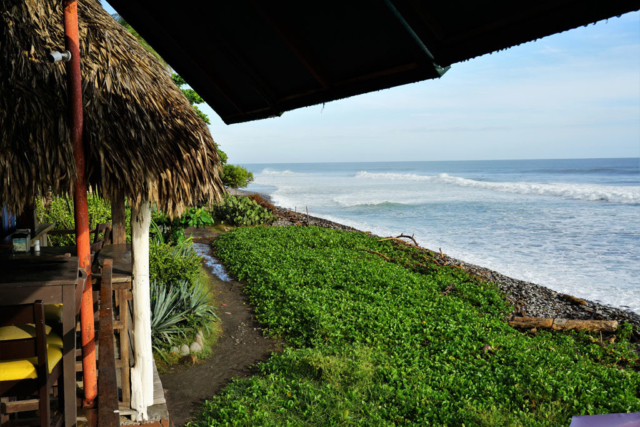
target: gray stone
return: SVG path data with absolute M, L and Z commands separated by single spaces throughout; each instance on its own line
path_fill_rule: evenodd
M 201 351 L 202 351 L 202 347 L 199 343 L 195 342 L 192 342 L 189 348 L 191 352 L 195 353 Z
M 180 347 L 180 356 L 185 356 L 189 355 L 190 351 L 190 347 L 185 344 Z

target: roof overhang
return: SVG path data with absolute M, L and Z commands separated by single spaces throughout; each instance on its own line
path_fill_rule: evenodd
M 550 0 L 533 2 L 495 1 L 488 2 L 466 1 L 434 2 L 423 0 L 334 0 L 319 2 L 248 0 L 225 1 L 193 0 L 169 7 L 161 6 L 154 0 L 108 0 L 114 7 L 206 101 L 227 124 L 243 122 L 281 115 L 285 111 L 391 87 L 440 77 L 451 64 L 639 9 L 640 0 Z

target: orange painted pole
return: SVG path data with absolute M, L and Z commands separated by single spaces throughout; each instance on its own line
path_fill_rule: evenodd
M 74 210 L 77 244 L 77 254 L 79 259 L 80 267 L 84 269 L 88 276 L 83 293 L 80 312 L 84 394 L 83 406 L 92 407 L 97 396 L 97 383 L 95 341 L 93 299 L 91 277 L 91 262 L 87 196 L 87 187 L 85 157 L 83 141 L 83 113 L 80 58 L 79 45 L 79 32 L 76 0 L 64 0 L 64 20 L 66 49 L 73 55 L 68 63 L 69 124 L 73 146 L 77 177 L 74 187 Z

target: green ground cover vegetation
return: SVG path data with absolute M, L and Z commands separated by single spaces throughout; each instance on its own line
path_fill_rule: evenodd
M 630 325 L 621 325 L 615 343 L 601 344 L 595 334 L 580 332 L 550 332 L 526 333 L 513 329 L 504 321 L 511 309 L 498 288 L 457 268 L 437 266 L 430 253 L 362 234 L 309 227 L 256 227 L 238 229 L 219 237 L 213 245 L 218 257 L 235 277 L 246 282 L 246 291 L 268 333 L 288 341 L 288 347 L 257 367 L 259 373 L 249 378 L 235 380 L 220 394 L 208 401 L 192 427 L 219 425 L 284 426 L 352 424 L 356 425 L 545 426 L 568 425 L 572 415 L 640 411 L 640 363 L 629 341 Z

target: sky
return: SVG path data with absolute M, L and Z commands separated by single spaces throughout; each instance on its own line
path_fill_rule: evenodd
M 230 162 L 239 164 L 313 162 L 481 160 L 574 158 L 640 157 L 640 12 L 633 12 L 620 17 L 561 33 L 462 63 L 457 63 L 440 79 L 411 84 L 284 113 L 282 117 L 226 126 L 209 106 L 199 106 L 211 118 L 210 130 L 215 140 L 229 156 Z M 114 10 L 103 0 L 104 7 L 112 14 Z

